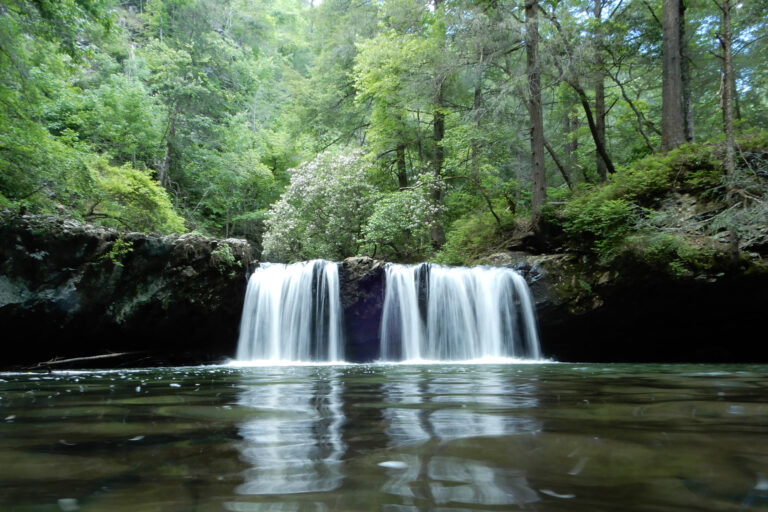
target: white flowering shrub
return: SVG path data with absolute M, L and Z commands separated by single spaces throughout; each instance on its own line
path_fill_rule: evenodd
M 362 240 L 362 227 L 373 210 L 373 206 L 377 198 L 376 190 L 367 180 L 369 166 L 363 159 L 363 153 L 357 149 L 342 154 L 326 152 L 293 170 L 290 184 L 279 200 L 271 207 L 266 220 L 267 230 L 263 239 L 263 259 L 271 261 L 294 261 L 318 258 L 337 260 L 357 254 Z
M 443 213 L 444 207 L 435 203 L 431 198 L 431 193 L 434 186 L 433 180 L 426 176 L 418 180 L 413 188 L 390 193 L 382 197 L 376 204 L 372 214 L 363 228 L 363 232 L 367 252 L 380 258 L 396 261 L 419 260 L 431 251 L 430 229 L 438 223 Z

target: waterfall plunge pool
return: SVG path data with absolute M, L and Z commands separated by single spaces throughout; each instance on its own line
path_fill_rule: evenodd
M 765 510 L 768 505 L 768 366 L 531 364 L 457 365 L 337 365 L 242 368 L 228 366 L 74 372 L 0 374 L 0 510 L 17 511 L 354 511 L 596 511 Z

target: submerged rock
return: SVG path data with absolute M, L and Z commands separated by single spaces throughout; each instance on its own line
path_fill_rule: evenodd
M 3 327 L 5 347 L 11 348 L 4 357 L 4 365 L 35 363 L 59 357 L 89 356 L 108 352 L 139 351 L 148 362 L 181 363 L 209 362 L 234 353 L 251 249 L 246 241 L 233 239 L 223 241 L 194 234 L 177 236 L 119 232 L 52 216 L 20 216 L 0 211 L 0 323 Z

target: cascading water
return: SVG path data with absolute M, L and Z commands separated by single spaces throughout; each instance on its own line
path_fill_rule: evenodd
M 242 361 L 307 361 L 343 361 L 344 338 L 339 288 L 338 264 L 323 260 L 315 260 L 288 265 L 264 263 L 251 275 L 246 292 L 236 359 Z
M 511 269 L 485 267 L 463 268 L 424 264 L 412 266 L 389 264 L 386 269 L 386 288 L 381 329 L 381 358 L 386 361 L 415 360 L 464 360 L 510 358 L 540 359 L 540 351 L 535 318 L 530 292 L 523 277 Z

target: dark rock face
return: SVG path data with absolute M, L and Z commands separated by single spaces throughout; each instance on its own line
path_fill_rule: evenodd
M 20 216 L 0 212 L 0 323 L 3 327 L 4 366 L 31 364 L 59 357 L 74 357 L 101 354 L 107 351 L 139 352 L 128 364 L 170 364 L 211 362 L 234 354 L 242 302 L 246 285 L 246 269 L 251 257 L 250 246 L 243 240 L 217 240 L 192 234 L 171 236 L 119 232 L 50 216 Z
M 166 236 L 119 232 L 49 216 L 21 216 L 0 212 L 0 320 L 3 355 L 0 367 L 25 367 L 57 357 L 72 358 L 115 352 L 132 352 L 131 356 L 96 360 L 98 366 L 208 363 L 234 356 L 251 254 L 249 245 L 243 240 L 217 240 L 196 235 Z M 560 361 L 633 362 L 768 362 L 768 347 L 758 334 L 764 317 L 768 273 L 760 269 L 736 269 L 730 272 L 674 277 L 637 266 L 601 268 L 574 254 L 532 255 L 519 252 L 494 255 L 494 263 L 517 269 L 527 280 L 535 300 L 543 355 Z M 379 358 L 379 336 L 385 289 L 385 263 L 369 258 L 350 258 L 341 263 L 340 282 L 347 337 L 346 359 L 361 362 Z M 88 361 L 77 361 L 73 366 L 84 367 Z
M 513 266 L 526 277 L 535 300 L 543 354 L 560 361 L 603 362 L 768 362 L 768 346 L 757 341 L 765 308 L 763 298 L 768 288 L 768 273 L 757 267 L 732 269 L 728 272 L 702 273 L 698 275 L 672 276 L 638 265 L 609 268 L 597 267 L 575 255 L 562 254 L 526 257 Z
M 380 345 L 380 329 L 384 298 L 385 282 L 384 262 L 365 257 L 344 259 L 340 269 L 340 291 L 346 330 L 345 334 L 347 339 L 346 354 L 347 359 L 351 361 L 365 362 L 374 360 L 379 357 Z

